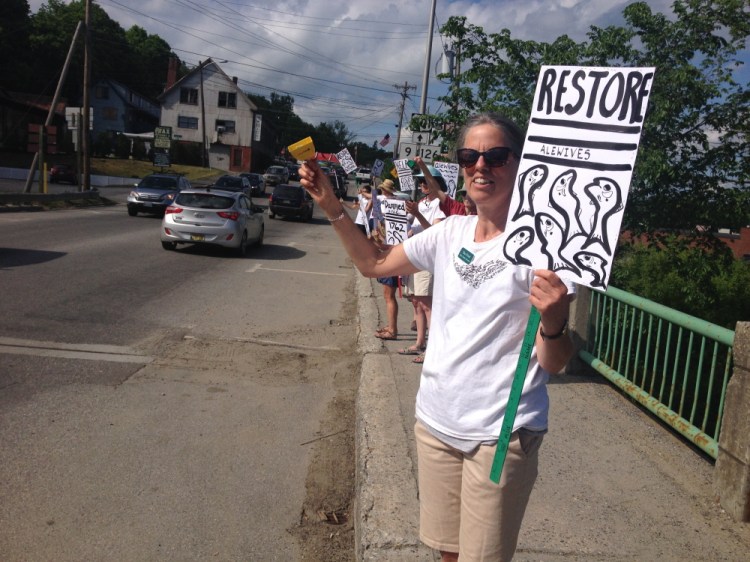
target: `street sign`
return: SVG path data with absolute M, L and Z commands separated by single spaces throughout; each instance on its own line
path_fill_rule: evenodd
M 441 147 L 438 145 L 434 145 L 411 143 L 401 143 L 399 146 L 399 153 L 398 158 L 405 159 L 412 159 L 418 156 L 422 158 L 427 163 L 432 163 L 435 156 L 441 153 Z
M 154 152 L 154 165 L 164 167 L 170 167 L 170 155 L 165 152 Z
M 169 149 L 171 145 L 172 135 L 172 127 L 168 126 L 159 126 L 154 129 L 154 148 L 164 148 Z

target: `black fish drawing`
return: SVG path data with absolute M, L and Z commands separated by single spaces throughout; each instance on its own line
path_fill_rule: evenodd
M 541 251 L 548 259 L 548 269 L 553 271 L 568 270 L 580 276 L 580 270 L 561 255 L 561 250 L 565 241 L 563 235 L 563 228 L 551 215 L 543 213 L 538 213 L 535 218 L 535 228 L 537 236 L 541 242 Z
M 516 265 L 522 265 L 531 266 L 532 264 L 530 260 L 522 256 L 522 253 L 531 246 L 535 238 L 533 229 L 528 226 L 524 226 L 515 231 L 508 236 L 503 248 L 504 255 L 510 262 Z
M 594 253 L 582 251 L 575 255 L 574 260 L 581 269 L 591 274 L 593 278 L 591 285 L 593 287 L 606 287 L 606 266 L 608 263 L 606 259 Z
M 597 177 L 591 183 L 585 186 L 584 190 L 595 207 L 595 212 L 592 224 L 592 230 L 583 248 L 587 248 L 596 243 L 600 244 L 608 255 L 612 256 L 612 250 L 608 236 L 607 223 L 610 218 L 623 209 L 621 188 L 615 181 L 604 177 Z
M 530 168 L 519 176 L 518 186 L 519 186 L 520 203 L 518 209 L 514 215 L 512 220 L 516 220 L 525 215 L 534 216 L 533 203 L 533 199 L 536 192 L 544 183 L 548 174 L 548 168 L 543 165 L 537 165 Z
M 564 238 L 567 240 L 570 235 L 570 220 L 569 211 L 563 201 L 567 198 L 570 188 L 577 178 L 577 172 L 571 169 L 564 172 L 557 177 L 553 183 L 551 188 L 548 205 L 553 209 L 559 213 L 563 221 L 563 226 Z
M 587 198 L 583 192 L 584 187 L 574 182 L 569 185 L 569 193 L 575 201 L 575 206 L 572 218 L 570 229 L 568 233 L 568 238 L 572 238 L 580 234 L 588 236 L 591 230 L 591 227 L 587 228 L 584 227 L 581 219 L 584 209 L 583 204 L 592 205 L 591 201 Z

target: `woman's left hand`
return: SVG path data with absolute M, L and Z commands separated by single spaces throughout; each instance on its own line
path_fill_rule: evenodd
M 540 312 L 542 330 L 548 334 L 556 334 L 562 331 L 568 319 L 570 299 L 567 287 L 555 272 L 548 270 L 534 270 L 535 277 L 532 283 L 530 298 L 531 303 Z

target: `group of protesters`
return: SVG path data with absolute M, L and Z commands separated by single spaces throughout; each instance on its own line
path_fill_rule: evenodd
M 414 236 L 451 215 L 468 215 L 476 213 L 476 207 L 464 189 L 455 193 L 460 200 L 452 197 L 448 192 L 447 185 L 441 173 L 418 157 L 415 161 L 417 171 L 414 177 L 417 187 L 414 193 L 398 191 L 393 181 L 387 178 L 374 187 L 369 184 L 363 184 L 358 188 L 357 200 L 347 206 L 358 210 L 354 223 L 376 244 L 382 244 L 385 239 L 386 223 L 381 209 L 383 201 L 389 199 L 404 199 L 407 213 L 407 236 Z M 398 340 L 398 296 L 407 298 L 412 304 L 414 313 L 410 328 L 417 334 L 413 344 L 399 350 L 398 354 L 415 356 L 412 361 L 417 364 L 423 364 L 431 316 L 432 302 L 433 276 L 429 271 L 421 271 L 408 276 L 378 277 L 377 281 L 382 285 L 386 311 L 387 323 L 375 331 L 375 337 L 385 340 Z

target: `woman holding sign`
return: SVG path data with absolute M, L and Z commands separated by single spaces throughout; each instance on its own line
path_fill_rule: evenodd
M 415 431 L 419 461 L 420 537 L 428 546 L 440 550 L 443 560 L 482 561 L 510 560 L 514 554 L 523 515 L 537 474 L 537 452 L 547 427 L 548 403 L 546 384 L 549 374 L 562 370 L 574 349 L 566 331 L 571 290 L 553 271 L 528 269 L 512 265 L 504 255 L 505 229 L 524 136 L 514 123 L 496 114 L 481 114 L 469 119 L 458 137 L 457 160 L 463 169 L 465 190 L 477 206 L 477 216 L 452 216 L 396 246 L 376 248 L 361 234 L 341 206 L 328 181 L 313 160 L 305 163 L 300 171 L 301 182 L 331 221 L 350 257 L 364 276 L 375 277 L 430 271 L 434 274 L 433 322 L 417 398 Z M 490 480 L 490 472 L 532 304 L 542 317 L 535 339 L 499 485 Z

